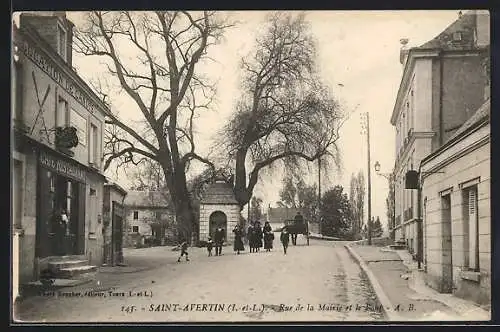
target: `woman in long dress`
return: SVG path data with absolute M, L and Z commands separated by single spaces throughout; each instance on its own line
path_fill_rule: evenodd
M 257 253 L 263 246 L 263 242 L 262 244 L 263 238 L 263 232 L 261 227 L 260 222 L 257 222 L 255 228 L 255 240 L 256 242 L 255 245 Z
M 235 233 L 234 244 L 234 251 L 236 251 L 238 255 L 241 253 L 239 252 L 244 250 L 244 245 L 242 239 L 242 235 L 243 237 L 242 231 L 238 225 L 236 225 L 233 230 L 234 235 Z
M 270 222 L 266 222 L 264 228 L 263 227 L 264 237 L 264 248 L 268 253 L 273 247 L 274 233 L 273 235 L 272 229 L 269 223 Z

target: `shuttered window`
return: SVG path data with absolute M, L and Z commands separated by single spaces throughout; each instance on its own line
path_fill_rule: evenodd
M 468 188 L 468 210 L 469 232 L 469 268 L 475 270 L 479 270 L 479 241 L 477 205 L 477 186 L 472 187 Z
M 477 186 L 472 186 L 463 189 L 463 201 L 464 205 L 463 214 L 464 247 L 464 267 L 469 270 L 479 271 L 479 239 L 478 222 L 477 199 Z

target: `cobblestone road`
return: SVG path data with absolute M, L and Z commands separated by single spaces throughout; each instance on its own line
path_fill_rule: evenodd
M 164 247 L 133 250 L 125 257 L 130 267 L 136 265 L 140 267 L 139 271 L 127 273 L 100 272 L 98 276 L 100 286 L 95 288 L 88 284 L 79 287 L 60 289 L 66 296 L 57 293 L 31 297 L 21 302 L 16 309 L 17 317 L 23 321 L 68 322 L 134 322 L 159 321 L 163 322 L 258 321 L 355 321 L 384 320 L 374 293 L 360 268 L 340 242 L 319 241 L 311 240 L 311 246 L 302 245 L 292 246 L 285 257 L 279 247 L 271 252 L 234 254 L 230 247 L 225 247 L 221 257 L 207 257 L 204 249 L 190 248 L 191 261 L 176 263 L 178 253 Z

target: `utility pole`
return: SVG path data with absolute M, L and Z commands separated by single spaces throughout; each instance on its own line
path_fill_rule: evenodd
M 319 233 L 322 234 L 322 229 L 321 210 L 321 157 L 319 157 L 318 160 L 318 200 L 317 204 L 318 208 Z
M 371 226 L 371 188 L 371 169 L 370 146 L 370 141 L 369 118 L 369 114 L 367 111 L 365 114 L 365 123 L 364 123 L 366 131 L 367 149 L 367 187 L 368 194 L 367 201 L 367 214 L 368 214 L 367 218 L 368 220 L 367 225 L 368 241 L 368 245 L 371 245 L 372 241 Z

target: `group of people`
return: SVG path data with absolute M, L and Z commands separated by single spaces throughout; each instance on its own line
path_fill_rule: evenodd
M 267 253 L 273 249 L 274 234 L 269 222 L 265 222 L 264 227 L 262 227 L 259 221 L 251 223 L 247 230 L 246 234 L 249 244 L 251 253 L 258 252 L 263 246 Z M 225 229 L 219 226 L 214 232 L 213 241 L 211 236 L 208 237 L 207 246 L 208 256 L 212 256 L 213 247 L 215 246 L 216 251 L 215 255 L 218 256 L 222 255 L 222 248 L 225 238 Z M 241 251 L 245 250 L 243 239 L 245 236 L 243 228 L 238 225 L 236 225 L 233 230 L 234 236 L 234 243 L 233 250 L 239 255 Z M 283 246 L 284 253 L 286 256 L 290 238 L 290 234 L 286 226 L 281 230 L 280 240 Z M 178 259 L 178 263 L 185 254 L 186 257 L 186 261 L 189 261 L 187 249 L 188 246 L 187 241 L 180 241 L 182 242 L 179 246 L 181 250 L 181 254 Z M 298 217 L 302 217 L 299 213 Z
M 270 226 L 269 222 L 265 222 L 263 229 L 260 223 L 258 220 L 257 222 L 251 223 L 247 230 L 247 236 L 250 248 L 251 253 L 255 252 L 259 252 L 262 247 L 268 252 L 273 249 L 273 245 L 274 235 Z

